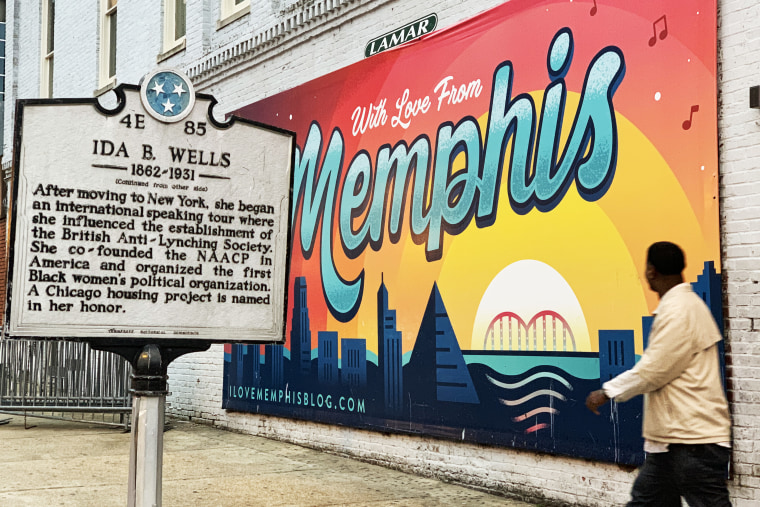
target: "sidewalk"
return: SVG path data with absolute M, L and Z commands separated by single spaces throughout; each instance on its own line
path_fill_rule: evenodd
M 164 506 L 356 506 L 493 506 L 526 507 L 530 505 L 462 487 L 412 475 L 290 444 L 183 422 L 174 422 L 164 436 L 163 501 Z M 27 425 L 36 426 L 25 430 L 23 417 L 0 414 L 0 420 L 11 417 L 11 422 L 0 427 L 0 506 L 93 507 L 126 505 L 130 434 L 120 430 L 82 423 L 28 418 Z

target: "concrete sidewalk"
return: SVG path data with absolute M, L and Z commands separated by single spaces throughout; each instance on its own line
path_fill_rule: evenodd
M 335 506 L 339 505 L 358 506 L 526 506 L 530 505 L 462 487 L 412 475 L 290 444 L 183 422 L 173 422 L 164 435 L 163 506 Z M 119 430 L 83 423 L 27 418 L 27 425 L 35 427 L 25 429 L 23 417 L 0 414 L 0 419 L 11 418 L 10 423 L 0 427 L 0 506 L 60 506 L 93 507 L 126 505 L 130 434 Z

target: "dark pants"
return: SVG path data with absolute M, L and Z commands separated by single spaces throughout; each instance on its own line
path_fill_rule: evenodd
M 631 494 L 632 498 L 628 506 L 636 506 L 681 507 L 681 496 L 693 507 L 718 507 L 731 506 L 726 484 L 727 468 L 729 460 L 730 449 L 713 444 L 687 445 L 680 444 L 670 444 L 668 453 L 648 453 L 633 486 Z

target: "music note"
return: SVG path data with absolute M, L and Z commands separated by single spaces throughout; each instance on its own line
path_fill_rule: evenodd
M 664 15 L 659 18 L 653 23 L 653 31 L 654 35 L 650 38 L 648 43 L 650 47 L 654 46 L 656 44 L 658 35 L 657 30 L 657 25 L 661 20 L 664 26 L 659 33 L 659 39 L 662 40 L 666 38 L 668 34 L 667 22 L 666 15 Z
M 698 105 L 694 105 L 692 106 L 691 107 L 690 118 L 687 120 L 683 122 L 682 127 L 684 130 L 689 130 L 692 124 L 692 120 L 693 116 L 694 113 L 699 111 L 699 107 Z
M 596 0 L 593 0 L 593 6 L 590 11 L 590 15 L 593 16 L 597 14 L 598 9 Z

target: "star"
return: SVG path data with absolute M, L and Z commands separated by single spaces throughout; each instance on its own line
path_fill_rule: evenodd
M 157 81 L 152 89 L 157 95 L 161 93 L 164 93 L 163 86 L 163 84 L 159 84 Z
M 174 85 L 174 89 L 172 93 L 176 93 L 177 95 L 181 97 L 182 93 L 186 93 L 187 92 L 183 87 L 181 82 L 180 84 L 176 84 Z
M 169 112 L 173 112 L 173 107 L 175 106 L 168 98 L 166 102 L 162 104 L 164 108 L 164 113 Z

